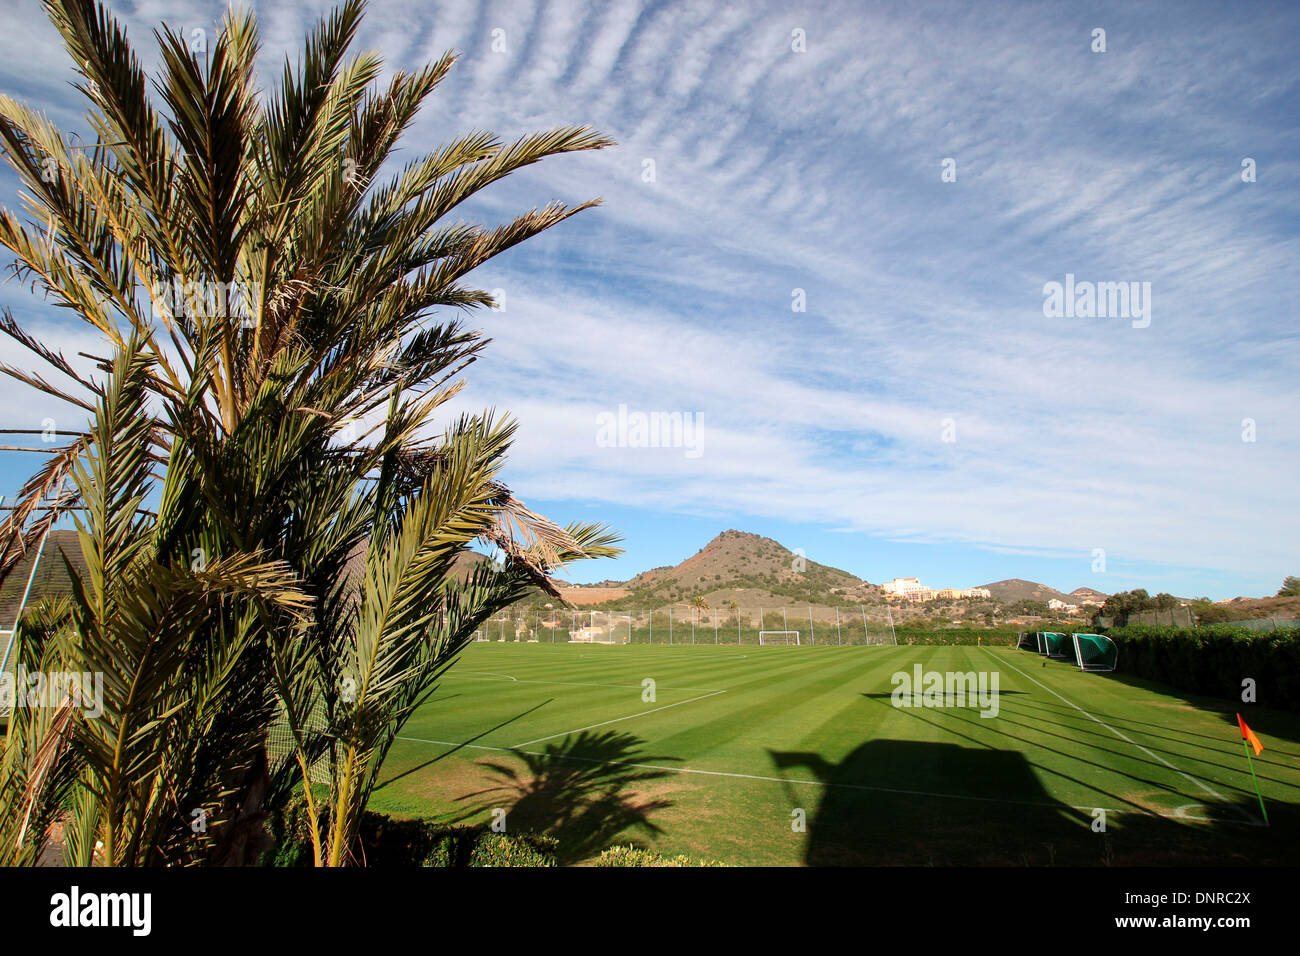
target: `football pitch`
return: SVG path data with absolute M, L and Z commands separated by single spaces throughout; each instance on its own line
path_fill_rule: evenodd
M 390 751 L 370 809 L 452 822 L 487 823 L 504 815 L 506 829 L 549 833 L 558 839 L 561 863 L 581 864 L 616 842 L 740 865 L 870 864 L 1133 865 L 1292 863 L 1300 841 L 1300 716 L 1250 705 L 1244 714 L 1267 748 L 1254 761 L 1270 822 L 1262 821 L 1231 703 L 1184 696 L 1119 674 L 1097 675 L 1017 649 L 968 646 L 792 647 L 476 643 L 469 646 Z M 914 678 L 919 673 L 984 675 L 986 695 L 940 692 L 896 707 L 896 674 Z

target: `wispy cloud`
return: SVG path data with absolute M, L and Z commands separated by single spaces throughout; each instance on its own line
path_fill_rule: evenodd
M 553 125 L 588 123 L 616 137 L 618 149 L 539 165 L 477 200 L 466 214 L 495 220 L 554 197 L 571 201 L 602 194 L 607 204 L 481 270 L 481 285 L 507 291 L 507 311 L 473 317 L 496 340 L 458 401 L 511 409 L 523 422 L 510 477 L 525 495 L 555 501 L 604 501 L 688 514 L 718 509 L 894 538 L 959 543 L 1008 553 L 1087 554 L 1099 546 L 1129 562 L 1202 569 L 1267 583 L 1294 572 L 1300 519 L 1292 488 L 1300 436 L 1300 353 L 1292 320 L 1300 290 L 1300 129 L 1297 124 L 1299 12 L 1285 5 L 1102 4 L 1082 13 L 1030 4 L 829 4 L 816 11 L 790 11 L 786 4 L 511 2 L 372 5 L 364 41 L 404 67 L 456 48 L 463 60 L 412 131 L 408 146 L 423 149 L 475 127 L 510 136 Z M 0 85 L 74 123 L 69 71 L 34 1 L 21 0 L 18 29 L 0 40 Z M 1121 319 L 1045 319 L 1042 286 L 1070 273 L 1083 280 L 1151 282 L 1152 325 L 1140 330 Z M 704 454 L 596 445 L 596 415 L 619 406 L 700 414 Z M 265 4 L 266 76 L 326 4 Z M 217 19 L 220 6 L 143 3 L 118 7 L 140 41 L 160 20 Z M 1107 29 L 1107 52 L 1090 51 L 1092 28 Z M 1242 182 L 1241 161 L 1257 162 L 1258 182 Z M 941 182 L 943 159 L 955 160 L 956 182 Z M 791 50 L 793 30 L 805 31 L 806 53 Z M 1242 441 L 1243 419 L 1256 422 L 1256 441 Z M 806 312 L 791 311 L 796 289 L 806 297 Z M 6 385 L 0 405 L 22 409 Z M 31 50 L 52 65 L 32 70 Z

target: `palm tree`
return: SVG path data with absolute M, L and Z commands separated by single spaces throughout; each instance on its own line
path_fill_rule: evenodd
M 15 255 L 14 272 L 88 324 L 99 341 L 98 376 L 85 376 L 5 313 L 0 328 L 58 377 L 6 366 L 3 371 L 84 413 L 88 427 L 29 481 L 0 533 L 0 578 L 59 515 L 75 514 L 86 565 L 70 603 L 24 621 L 15 646 L 26 668 L 104 674 L 104 715 L 90 720 L 70 695 L 54 710 L 12 720 L 0 759 L 0 863 L 34 862 L 50 821 L 64 817 L 69 861 L 113 865 L 254 863 L 266 844 L 264 818 L 303 787 L 317 865 L 343 865 L 356 860 L 358 826 L 388 747 L 481 623 L 537 587 L 558 598 L 552 574 L 568 561 L 614 554 L 617 536 L 598 524 L 558 526 L 527 509 L 498 479 L 516 425 L 495 413 L 439 417 L 488 340 L 434 310 L 491 305 L 491 296 L 461 281 L 478 265 L 592 205 L 550 204 L 493 227 L 447 221 L 467 198 L 514 171 L 549 156 L 612 145 L 588 128 L 561 128 L 506 143 L 478 130 L 408 161 L 384 182 L 379 173 L 423 103 L 455 63 L 452 55 L 378 86 L 383 63 L 375 53 L 348 54 L 363 14 L 362 0 L 347 0 L 310 33 L 297 66 L 286 63 L 279 85 L 263 96 L 253 71 L 260 37 L 251 13 L 230 11 L 208 53 L 195 56 L 177 31 L 161 28 L 157 102 L 120 25 L 94 0 L 47 0 L 47 11 L 80 71 L 95 142 L 78 145 L 37 112 L 0 95 L 0 150 L 23 184 L 30 221 L 0 209 L 0 242 Z M 506 555 L 503 571 L 459 559 L 477 541 Z

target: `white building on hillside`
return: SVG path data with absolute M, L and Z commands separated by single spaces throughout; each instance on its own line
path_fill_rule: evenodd
M 884 593 L 906 598 L 910 595 L 922 592 L 930 592 L 931 589 L 921 584 L 918 578 L 913 577 L 905 578 L 896 577 L 890 582 L 884 582 L 881 586 Z

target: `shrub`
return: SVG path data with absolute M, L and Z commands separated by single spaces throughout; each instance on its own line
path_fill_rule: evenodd
M 395 819 L 383 814 L 366 812 L 359 828 L 364 865 L 375 867 L 557 867 L 558 845 L 554 838 L 530 833 L 497 834 L 484 827 L 438 824 L 422 819 Z M 282 814 L 271 821 L 270 828 L 275 838 L 275 846 L 263 859 L 264 865 L 279 867 L 305 867 L 314 864 L 304 801 L 300 797 L 290 802 Z
M 1243 678 L 1255 679 L 1259 704 L 1300 711 L 1300 629 L 1255 633 L 1228 626 L 1185 628 L 1136 625 L 1108 630 L 1107 634 L 1119 649 L 1118 670 L 1145 679 L 1162 682 L 1182 691 L 1239 700 Z
M 919 628 L 908 626 L 895 626 L 895 634 L 899 644 L 932 645 L 973 645 L 981 643 L 986 646 L 1015 646 L 1019 632 L 1009 630 L 962 627 L 929 627 Z
M 669 857 L 649 850 L 629 845 L 612 847 L 602 852 L 592 864 L 598 867 L 722 867 L 726 865 L 720 862 L 693 858 L 682 855 Z
M 468 866 L 476 867 L 557 867 L 557 841 L 553 838 L 532 834 L 510 834 L 485 832 L 480 833 L 469 857 Z M 438 865 L 433 862 L 425 865 Z

